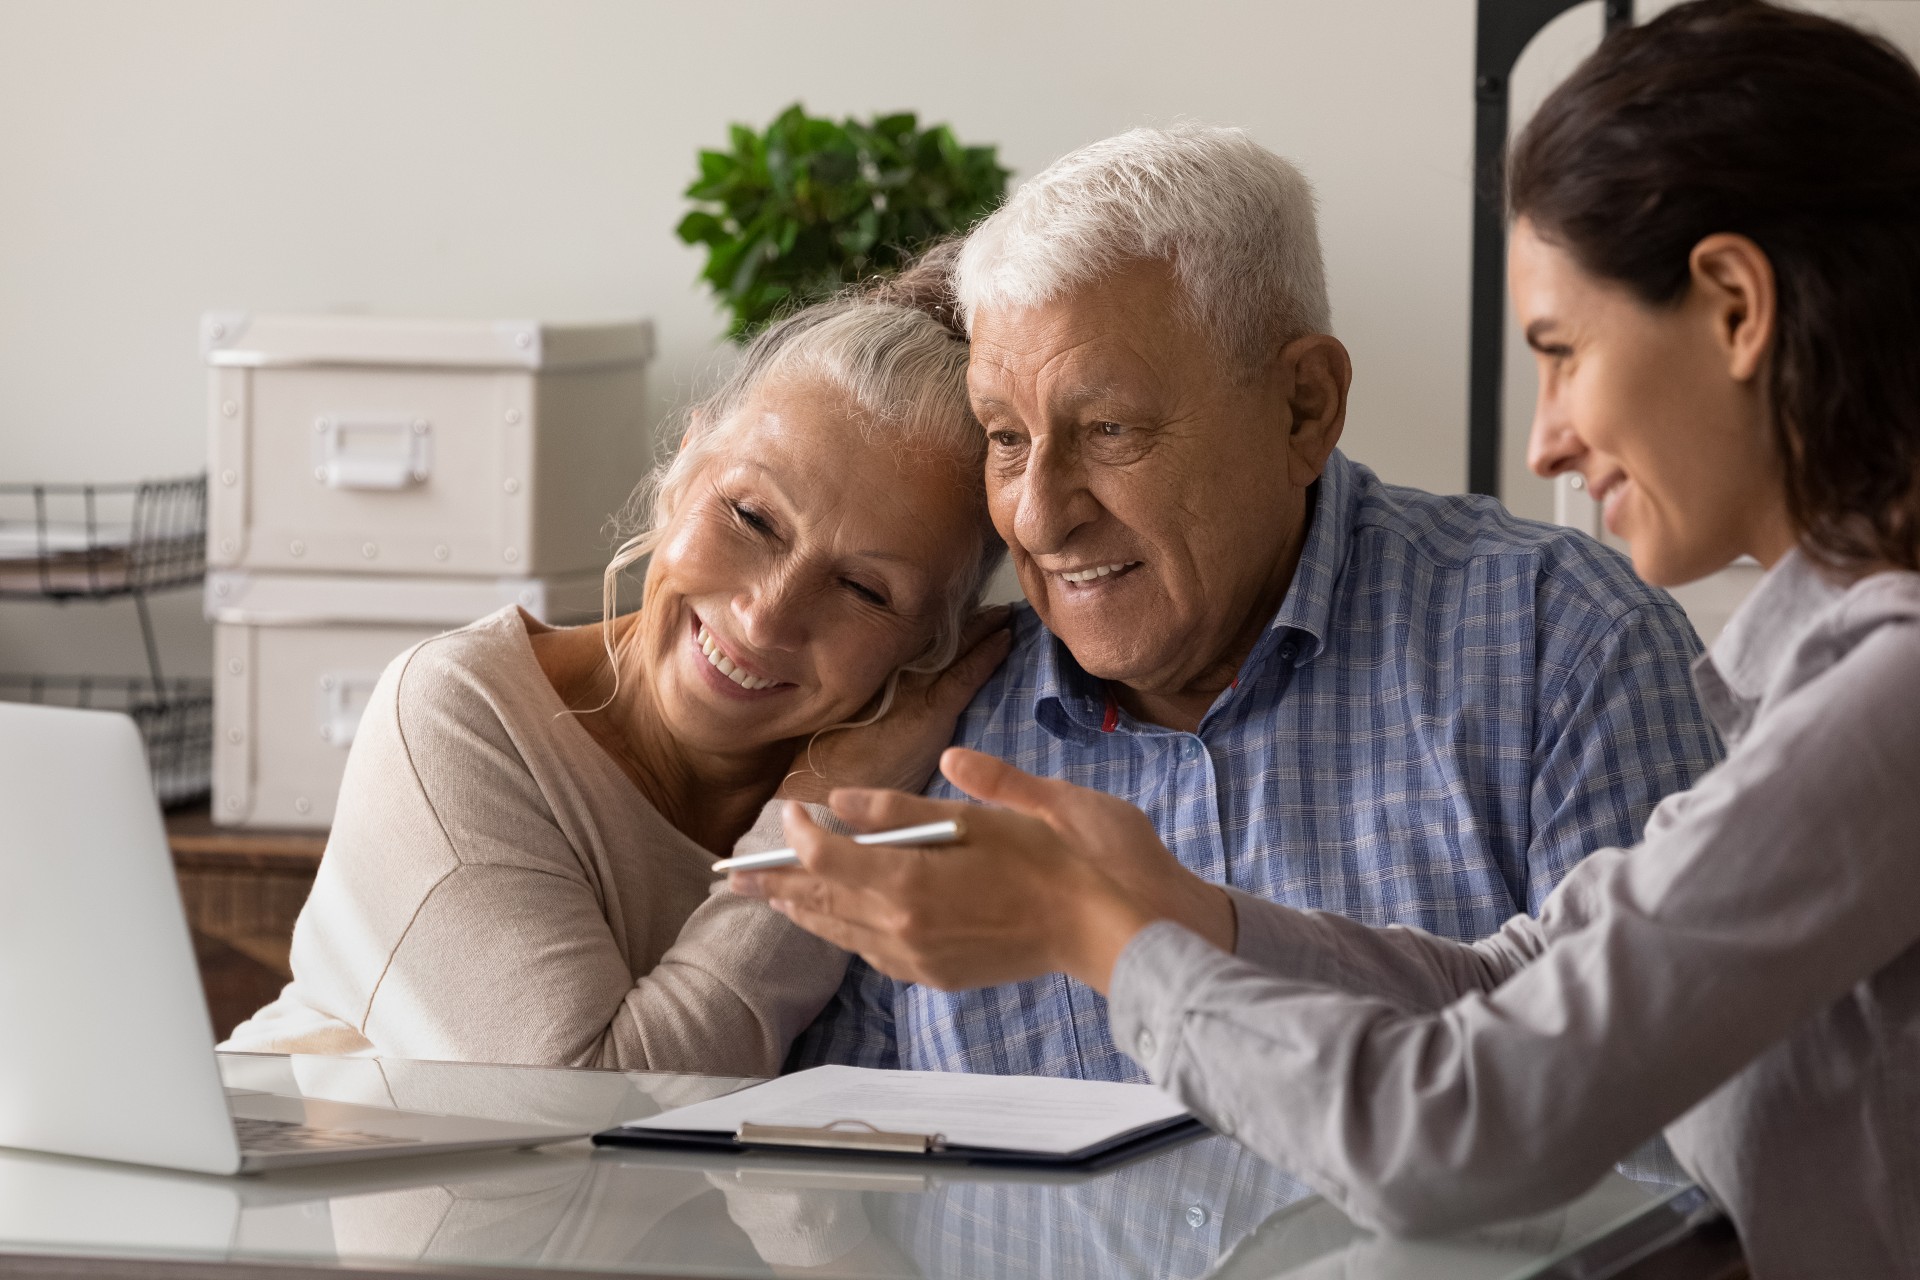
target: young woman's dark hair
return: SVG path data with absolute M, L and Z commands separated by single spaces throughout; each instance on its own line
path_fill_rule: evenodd
M 1837 21 L 1752 0 L 1696 0 L 1613 36 L 1549 97 L 1515 143 L 1508 164 L 1509 210 L 1594 275 L 1620 283 L 1651 305 L 1676 304 L 1688 289 L 1690 251 L 1705 236 L 1722 232 L 1746 235 L 1768 255 L 1777 281 L 1778 317 L 1770 389 L 1791 514 L 1810 553 L 1835 566 L 1920 568 L 1920 72 L 1890 43 Z

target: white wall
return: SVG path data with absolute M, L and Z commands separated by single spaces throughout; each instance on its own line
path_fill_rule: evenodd
M 671 237 L 698 146 L 722 142 L 728 121 L 762 123 L 796 97 L 824 114 L 914 108 L 976 142 L 996 142 L 1016 174 L 1029 174 L 1065 150 L 1132 125 L 1187 116 L 1239 124 L 1304 166 L 1319 188 L 1337 330 L 1353 349 L 1358 371 L 1346 447 L 1392 479 L 1446 491 L 1464 485 L 1473 0 L 1018 1 L 672 4 L 614 0 L 5 0 L 0 22 L 0 480 L 115 479 L 193 471 L 201 465 L 203 405 L 195 317 L 207 307 L 558 318 L 651 315 L 662 336 L 654 414 L 685 398 L 716 360 L 717 312 L 693 283 L 699 257 Z M 113 608 L 0 605 L 0 670 L 140 670 L 131 615 Z M 170 665 L 204 669 L 209 651 L 193 598 L 176 595 L 160 610 Z

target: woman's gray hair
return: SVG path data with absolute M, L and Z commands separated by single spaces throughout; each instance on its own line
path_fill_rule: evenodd
M 688 412 L 680 446 L 639 485 L 615 525 L 623 540 L 604 573 L 603 592 L 609 656 L 619 677 L 610 635 L 620 575 L 655 550 L 695 485 L 732 439 L 743 407 L 760 388 L 780 382 L 823 384 L 839 390 L 857 410 L 847 420 L 865 444 L 952 460 L 956 484 L 979 489 L 975 512 L 981 550 L 948 586 L 930 643 L 887 682 L 873 720 L 890 706 L 900 673 L 941 671 L 955 659 L 966 622 L 1005 550 L 987 516 L 982 483 L 986 439 L 969 406 L 966 384 L 968 345 L 959 331 L 938 318 L 938 309 L 913 291 L 937 272 L 942 294 L 953 251 L 947 247 L 904 274 L 901 281 L 807 307 L 767 327 L 752 342 L 720 387 Z
M 958 258 L 954 281 L 959 307 L 969 331 L 981 307 L 1029 307 L 1052 301 L 1074 287 L 1102 279 L 1134 259 L 1170 262 L 1196 320 L 1210 334 L 1222 356 L 1249 371 L 1262 367 L 1281 344 L 1306 334 L 1330 332 L 1331 318 L 1311 185 L 1295 166 L 1257 144 L 1241 129 L 1185 123 L 1164 129 L 1139 128 L 1068 153 L 1026 183 L 970 234 Z

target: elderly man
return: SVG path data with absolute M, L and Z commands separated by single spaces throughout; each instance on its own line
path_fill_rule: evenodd
M 986 474 L 992 512 L 1033 609 L 1015 612 L 1012 654 L 960 719 L 955 742 L 1135 803 L 1181 862 L 1208 882 L 1377 924 L 1404 922 L 1462 941 L 1493 933 L 1514 911 L 1533 910 L 1587 850 L 1633 843 L 1654 803 L 1709 768 L 1718 748 L 1695 703 L 1687 668 L 1699 646 L 1681 610 L 1606 547 L 1573 532 L 1518 520 L 1487 498 L 1436 496 L 1388 485 L 1335 450 L 1345 420 L 1351 363 L 1331 328 L 1310 188 L 1299 172 L 1234 129 L 1137 130 L 1070 154 L 1028 183 L 969 237 L 955 268 L 956 293 L 972 337 L 970 395 L 990 443 Z M 795 1062 L 1143 1079 L 1110 1038 L 1104 1001 L 1063 975 L 957 994 L 893 981 L 856 962 L 840 994 L 796 1049 Z M 1230 948 L 1234 913 L 1226 893 L 1175 888 L 1168 911 Z M 787 872 L 761 882 L 792 895 L 805 875 Z M 927 793 L 960 796 L 941 779 Z

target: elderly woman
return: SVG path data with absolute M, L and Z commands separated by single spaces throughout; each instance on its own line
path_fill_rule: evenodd
M 779 843 L 777 819 L 748 834 L 783 780 L 810 781 L 834 739 L 808 749 L 825 729 L 874 721 L 862 757 L 891 759 L 889 783 L 919 785 L 969 696 L 1005 653 L 1005 630 L 971 615 L 1000 547 L 986 518 L 980 478 L 983 441 L 965 397 L 966 345 L 908 286 L 816 306 L 771 327 L 752 344 L 726 384 L 697 409 L 678 454 L 655 478 L 649 526 L 621 549 L 606 572 L 609 603 L 620 571 L 650 555 L 640 610 L 598 626 L 550 629 L 513 607 L 407 651 L 383 674 L 355 742 L 327 852 L 293 935 L 293 980 L 279 999 L 236 1030 L 225 1048 L 761 1075 L 776 1072 L 790 1043 L 840 983 L 846 957 L 757 904 L 712 889 L 711 862 L 737 845 Z
M 1574 1196 L 1655 1131 L 1731 1215 L 1758 1277 L 1920 1277 L 1920 553 L 1920 77 L 1892 46 L 1830 19 L 1749 0 L 1702 0 L 1611 38 L 1547 100 L 1516 144 L 1510 167 L 1513 302 L 1542 373 L 1531 458 L 1540 474 L 1581 473 L 1646 579 L 1679 584 L 1750 554 L 1769 571 L 1695 672 L 1703 701 L 1730 746 L 1725 763 L 1656 809 L 1638 846 L 1593 852 L 1541 907 L 1470 945 L 1409 928 L 1377 928 L 1197 884 L 1166 852 L 1145 816 L 1109 796 L 1031 777 L 979 753 L 949 752 L 942 768 L 956 787 L 1013 812 L 970 809 L 967 845 L 883 858 L 789 816 L 807 869 L 736 880 L 892 975 L 957 988 L 1062 968 L 1109 996 L 1115 1042 L 1200 1115 L 1371 1221 L 1408 1232 L 1507 1219 Z M 887 825 L 947 816 L 949 803 L 850 791 L 834 798 L 842 818 Z

